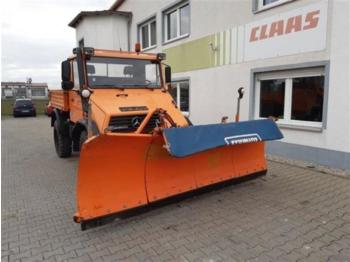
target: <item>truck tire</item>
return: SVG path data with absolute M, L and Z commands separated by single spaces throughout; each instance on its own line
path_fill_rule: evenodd
M 72 152 L 72 141 L 70 137 L 68 135 L 62 134 L 60 130 L 58 121 L 55 121 L 54 124 L 54 141 L 55 147 L 57 154 L 60 158 L 66 158 L 71 156 Z
M 79 145 L 80 151 L 81 151 L 83 144 L 87 139 L 88 137 L 87 132 L 85 129 L 81 131 L 79 141 Z

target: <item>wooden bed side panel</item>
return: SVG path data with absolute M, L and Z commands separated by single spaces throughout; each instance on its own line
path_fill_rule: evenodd
M 69 111 L 69 91 L 57 90 L 50 92 L 50 99 L 51 105 L 55 108 L 57 108 L 63 111 Z

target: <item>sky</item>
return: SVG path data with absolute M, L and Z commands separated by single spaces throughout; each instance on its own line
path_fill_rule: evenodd
M 75 30 L 67 25 L 80 11 L 101 10 L 108 9 L 114 2 L 114 0 L 11 0 L 9 1 L 1 1 L 1 81 L 26 81 L 26 77 L 31 77 L 33 82 L 44 82 L 48 83 L 49 89 L 56 89 L 60 88 L 60 63 L 72 54 L 72 49 L 76 46 Z

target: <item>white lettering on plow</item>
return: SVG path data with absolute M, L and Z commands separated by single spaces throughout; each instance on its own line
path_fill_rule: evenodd
M 224 139 L 227 145 L 235 145 L 240 144 L 257 142 L 262 141 L 261 137 L 256 133 L 252 134 L 250 134 L 238 135 L 234 136 L 226 137 Z

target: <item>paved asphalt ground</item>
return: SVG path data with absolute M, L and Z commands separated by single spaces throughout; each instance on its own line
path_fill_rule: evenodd
M 80 231 L 80 226 L 71 220 L 75 210 L 75 182 L 78 156 L 68 159 L 59 159 L 55 154 L 48 117 L 31 118 L 15 119 L 10 118 L 2 120 L 2 251 L 2 261 L 195 261 L 350 261 L 350 180 L 306 169 L 273 162 L 269 162 L 269 171 L 267 176 L 204 194 L 142 213 L 138 216 L 116 221 L 107 225 L 85 231 Z

